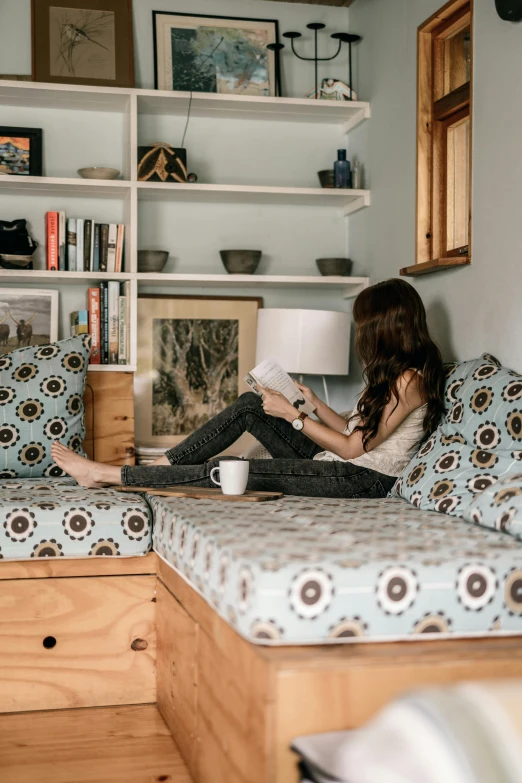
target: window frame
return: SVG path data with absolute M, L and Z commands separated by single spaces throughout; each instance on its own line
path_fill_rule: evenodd
M 452 267 L 471 264 L 471 237 L 472 139 L 473 19 L 473 0 L 450 0 L 418 28 L 417 35 L 417 171 L 415 264 L 401 270 L 401 275 L 420 275 Z M 460 248 L 446 250 L 447 222 L 447 127 L 469 115 L 469 194 L 468 243 Z M 442 97 L 444 82 L 444 42 L 466 25 L 470 26 L 470 80 Z

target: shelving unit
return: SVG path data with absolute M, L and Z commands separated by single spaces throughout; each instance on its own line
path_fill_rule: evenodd
M 0 81 L 0 105 L 5 124 L 17 125 L 9 119 L 9 110 L 26 112 L 29 107 L 37 118 L 39 110 L 54 110 L 72 112 L 91 112 L 93 127 L 104 141 L 103 122 L 93 112 L 118 113 L 123 117 L 123 139 L 112 137 L 112 144 L 123 157 L 123 179 L 110 181 L 90 180 L 67 176 L 24 177 L 0 175 L 0 197 L 42 199 L 41 214 L 50 209 L 65 209 L 70 200 L 92 199 L 95 221 L 106 212 L 95 204 L 100 200 L 117 202 L 106 207 L 121 212 L 122 220 L 126 227 L 125 272 L 114 274 L 97 273 L 0 270 L 0 283 L 58 285 L 64 288 L 63 296 L 79 296 L 82 288 L 109 279 L 131 282 L 131 364 L 123 366 L 99 366 L 91 368 L 97 370 L 135 371 L 137 358 L 137 299 L 140 288 L 160 287 L 173 291 L 186 289 L 294 289 L 338 292 L 345 299 L 356 296 L 369 282 L 367 278 L 324 277 L 313 275 L 149 274 L 137 273 L 138 225 L 140 209 L 147 209 L 147 203 L 156 202 L 161 210 L 164 204 L 216 204 L 263 205 L 321 208 L 321 215 L 334 214 L 338 220 L 370 205 L 370 192 L 366 190 L 344 190 L 247 184 L 185 184 L 138 181 L 136 160 L 141 115 L 162 115 L 161 120 L 185 117 L 191 100 L 191 116 L 237 122 L 248 120 L 288 123 L 312 123 L 337 128 L 341 146 L 343 135 L 370 116 L 370 104 L 363 102 L 335 102 L 290 98 L 274 98 L 196 93 L 191 97 L 189 93 L 134 89 L 106 88 L 10 81 Z M 320 232 L 322 223 L 319 217 L 316 221 Z M 27 124 L 39 126 L 36 119 Z

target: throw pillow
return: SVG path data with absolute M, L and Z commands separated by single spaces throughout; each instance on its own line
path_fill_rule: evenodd
M 465 519 L 478 525 L 506 532 L 518 539 L 522 539 L 522 473 L 518 472 L 509 475 L 488 488 L 481 493 L 474 497 L 469 508 L 464 515 Z
M 422 446 L 396 482 L 391 494 L 404 498 L 421 509 L 438 511 L 462 517 L 469 509 L 475 496 L 514 470 L 521 470 L 518 464 L 522 459 L 522 376 L 501 366 L 499 362 L 488 353 L 478 359 L 448 367 L 445 391 L 447 406 L 446 416 L 438 428 Z
M 52 461 L 50 450 L 54 440 L 59 439 L 72 450 L 82 453 L 82 444 L 85 436 L 83 394 L 90 353 L 90 335 L 83 335 L 47 345 L 23 348 L 0 357 L 0 478 L 36 477 L 47 476 L 57 477 L 63 475 L 63 471 Z

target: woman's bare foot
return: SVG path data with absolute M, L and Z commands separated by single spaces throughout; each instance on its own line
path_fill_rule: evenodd
M 77 454 L 61 444 L 58 440 L 52 444 L 51 453 L 54 462 L 69 475 L 73 477 L 81 486 L 88 488 L 97 488 L 112 485 L 116 485 L 121 483 L 121 468 L 114 466 L 109 466 L 89 460 Z

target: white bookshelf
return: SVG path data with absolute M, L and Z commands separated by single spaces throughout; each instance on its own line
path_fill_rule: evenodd
M 69 213 L 92 217 L 97 222 L 124 222 L 126 230 L 125 271 L 117 274 L 90 272 L 51 272 L 41 269 L 26 272 L 0 270 L 0 284 L 57 285 L 62 292 L 60 306 L 75 310 L 87 287 L 103 280 L 131 280 L 131 364 L 119 366 L 94 366 L 93 371 L 135 371 L 137 359 L 137 299 L 139 289 L 159 288 L 173 293 L 184 290 L 243 289 L 258 290 L 281 289 L 338 293 L 340 298 L 353 298 L 369 283 L 368 279 L 360 277 L 323 277 L 319 275 L 258 274 L 250 275 L 160 273 L 156 275 L 137 273 L 138 223 L 150 215 L 150 208 L 160 210 L 170 203 L 175 211 L 197 202 L 217 211 L 224 205 L 252 205 L 252 209 L 267 207 L 317 210 L 309 222 L 320 230 L 320 215 L 332 215 L 328 220 L 338 220 L 370 205 L 370 192 L 366 190 L 341 190 L 261 184 L 192 184 L 137 181 L 137 152 L 141 122 L 156 117 L 163 123 L 183 122 L 191 99 L 189 93 L 134 89 L 104 88 L 0 80 L 0 108 L 4 125 L 40 127 L 39 118 L 46 116 L 48 127 L 44 131 L 44 143 L 53 144 L 52 131 L 62 132 L 62 147 L 65 153 L 70 145 L 62 123 L 70 121 L 73 128 L 85 125 L 84 140 L 91 155 L 97 144 L 107 144 L 121 160 L 122 179 L 109 181 L 84 179 L 71 175 L 76 169 L 69 165 L 67 176 L 27 177 L 0 175 L 0 218 L 5 205 L 19 204 L 17 211 L 4 218 L 22 217 L 27 204 L 42 218 L 47 210 L 64 209 Z M 251 122 L 307 123 L 324 128 L 323 133 L 333 133 L 339 147 L 344 145 L 344 134 L 370 116 L 370 104 L 363 102 L 334 102 L 292 98 L 270 98 L 196 93 L 192 96 L 191 117 L 213 119 L 212 129 L 218 134 L 219 120 L 225 120 L 226 132 L 243 120 Z M 102 119 L 108 113 L 116 119 L 108 122 L 105 134 Z M 222 269 L 216 250 L 216 269 Z M 140 218 L 141 210 L 149 210 L 146 217 Z M 56 170 L 57 150 L 53 150 Z M 89 112 L 83 119 L 78 112 Z M 264 174 L 261 160 L 259 170 Z

